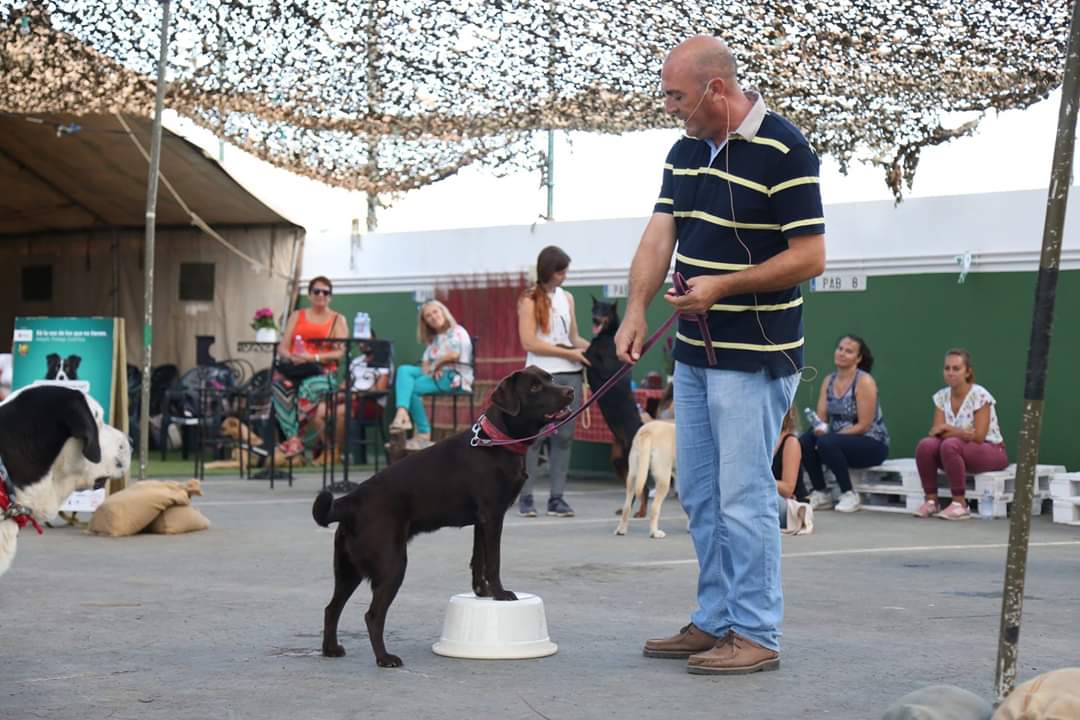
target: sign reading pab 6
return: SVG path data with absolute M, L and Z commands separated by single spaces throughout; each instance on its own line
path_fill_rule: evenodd
M 811 279 L 810 288 L 812 292 L 865 291 L 867 287 L 867 275 L 828 273 Z

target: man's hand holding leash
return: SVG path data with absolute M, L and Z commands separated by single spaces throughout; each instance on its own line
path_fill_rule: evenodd
M 707 313 L 712 305 L 727 294 L 724 290 L 725 281 L 727 276 L 711 275 L 705 275 L 690 278 L 686 281 L 687 287 L 685 294 L 679 294 L 676 287 L 669 288 L 664 297 L 673 309 L 684 315 L 699 315 Z

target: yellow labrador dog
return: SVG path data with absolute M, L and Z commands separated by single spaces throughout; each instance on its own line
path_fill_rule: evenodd
M 656 420 L 645 423 L 638 431 L 634 437 L 629 455 L 629 468 L 626 481 L 626 497 L 615 535 L 626 535 L 634 498 L 641 495 L 651 470 L 655 483 L 655 495 L 649 509 L 649 533 L 651 538 L 662 538 L 666 535 L 658 526 L 661 507 L 670 489 L 672 474 L 676 467 L 675 422 L 667 420 Z

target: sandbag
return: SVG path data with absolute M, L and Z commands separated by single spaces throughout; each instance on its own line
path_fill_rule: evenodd
M 168 508 L 159 514 L 147 528 L 147 532 L 159 534 L 178 534 L 209 529 L 210 521 L 195 507 L 191 505 L 177 505 Z
M 89 526 L 89 531 L 96 534 L 117 537 L 135 534 L 147 527 L 164 509 L 178 505 L 190 505 L 189 487 L 193 494 L 202 494 L 197 481 L 191 481 L 185 485 L 174 481 L 160 481 L 148 480 L 135 483 L 124 490 L 111 494 L 93 514 Z

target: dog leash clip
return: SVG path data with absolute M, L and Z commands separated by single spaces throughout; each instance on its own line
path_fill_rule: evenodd
M 470 441 L 470 447 L 478 447 L 481 443 L 481 439 L 479 438 L 479 434 L 481 430 L 481 426 L 479 422 L 476 422 L 472 427 L 473 438 Z

